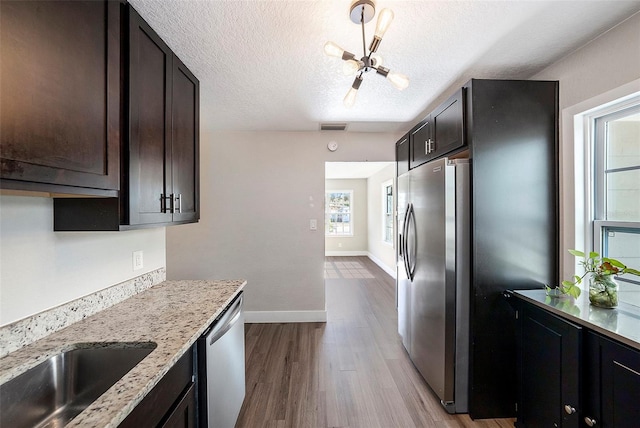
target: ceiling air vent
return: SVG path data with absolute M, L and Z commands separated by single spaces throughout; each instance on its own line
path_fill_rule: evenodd
M 320 130 L 323 131 L 345 131 L 347 127 L 347 123 L 323 123 L 321 124 L 320 125 Z

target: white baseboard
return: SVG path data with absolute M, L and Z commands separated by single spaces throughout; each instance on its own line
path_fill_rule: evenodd
M 379 259 L 371 253 L 367 253 L 367 257 L 370 259 L 383 270 L 387 273 L 393 278 L 396 279 L 396 273 L 395 269 L 391 269 L 386 265 Z
M 314 322 L 327 322 L 327 314 L 326 310 L 317 310 L 315 311 L 244 311 L 245 323 L 291 323 Z
M 325 251 L 325 256 L 367 256 L 369 252 L 365 251 Z

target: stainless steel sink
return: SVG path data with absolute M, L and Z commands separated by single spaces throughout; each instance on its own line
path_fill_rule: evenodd
M 56 355 L 0 386 L 0 427 L 60 427 L 65 425 L 98 398 L 150 353 L 157 346 L 153 343 L 131 344 L 103 344 L 99 347 L 84 347 L 80 345 L 74 349 Z

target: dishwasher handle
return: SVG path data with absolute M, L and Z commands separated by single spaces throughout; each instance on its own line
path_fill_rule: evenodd
M 240 317 L 242 313 L 242 304 L 243 296 L 240 296 L 233 306 L 229 308 L 227 312 L 218 322 L 212 329 L 208 335 L 207 340 L 208 344 L 211 345 L 219 339 L 237 322 Z

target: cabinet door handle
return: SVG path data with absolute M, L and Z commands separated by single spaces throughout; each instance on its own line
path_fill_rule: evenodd
M 177 206 L 176 210 L 172 212 L 182 213 L 181 212 L 181 194 L 177 194 L 175 197 L 175 201 Z
M 588 417 L 585 417 L 584 420 L 587 426 L 592 427 L 596 426 L 596 420 Z
M 570 415 L 575 413 L 576 411 L 576 409 L 570 405 L 566 404 L 564 407 L 565 412 Z
M 173 195 L 166 196 L 163 194 L 160 195 L 161 205 L 161 212 L 163 213 L 167 213 L 167 205 L 166 201 L 169 200 L 171 208 L 170 207 L 170 212 L 173 212 Z
M 435 141 L 431 139 L 428 139 L 425 143 L 426 150 L 426 154 L 429 154 L 435 151 Z

